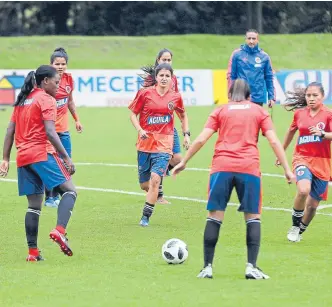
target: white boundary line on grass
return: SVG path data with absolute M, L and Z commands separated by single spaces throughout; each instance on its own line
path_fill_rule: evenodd
M 114 189 L 97 188 L 87 187 L 77 186 L 76 188 L 79 190 L 93 191 L 100 192 L 113 193 L 129 195 L 140 196 L 145 197 L 146 195 L 145 193 L 120 190 Z M 195 202 L 200 203 L 204 203 L 208 202 L 206 200 L 193 198 L 176 196 L 165 196 L 169 199 L 173 199 L 178 200 Z M 292 212 L 292 211 L 293 210 L 284 208 L 268 207 L 264 207 L 263 205 L 263 210 L 277 211 Z M 15 179 L 6 179 L 0 178 L 0 181 L 4 182 L 8 182 L 15 183 L 18 181 Z M 327 216 L 332 216 L 332 214 L 319 212 L 316 214 Z M 237 203 L 230 203 L 227 205 L 234 206 L 239 206 L 239 204 Z

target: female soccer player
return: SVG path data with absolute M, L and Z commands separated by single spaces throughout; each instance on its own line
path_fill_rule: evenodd
M 180 140 L 177 129 L 174 126 L 173 155 L 171 159 L 169 164 L 168 171 L 169 171 L 176 165 L 180 162 L 182 158 L 181 151 Z M 172 62 L 173 56 L 172 52 L 168 49 L 164 48 L 165 49 L 161 49 L 157 55 L 154 67 L 157 67 L 159 64 L 166 63 L 172 66 Z M 163 186 L 163 177 L 160 183 L 157 202 L 163 204 L 170 204 L 164 197 Z M 183 147 L 187 150 L 190 144 L 190 133 L 189 129 L 183 134 L 184 138 Z M 175 92 L 179 92 L 178 87 L 178 83 L 177 78 L 173 73 L 172 79 L 172 83 L 171 87 Z M 150 78 L 144 83 L 144 87 L 147 87 L 151 85 L 151 81 L 154 81 Z M 188 121 L 188 118 L 183 119 Z M 185 112 L 185 118 L 187 115 Z
M 287 99 L 285 106 L 287 110 L 295 110 L 293 121 L 285 137 L 283 147 L 286 150 L 293 139 L 297 129 L 299 133 L 293 156 L 293 169 L 296 175 L 297 183 L 297 193 L 295 197 L 292 215 L 292 226 L 289 230 L 287 236 L 288 240 L 292 242 L 300 242 L 302 233 L 307 229 L 309 224 L 315 216 L 316 210 L 321 200 L 327 200 L 328 183 L 331 172 L 331 157 L 330 140 L 332 140 L 332 111 L 323 105 L 324 95 L 324 89 L 320 83 L 313 82 L 308 85 L 306 89 L 301 89 L 291 93 Z
M 239 211 L 244 212 L 247 230 L 246 236 L 247 240 L 247 263 L 245 275 L 246 279 L 266 279 L 270 277 L 263 273 L 256 265 L 259 250 L 261 234 L 261 179 L 259 153 L 257 146 L 259 132 L 262 130 L 263 135 L 267 138 L 273 150 L 279 159 L 285 171 L 285 175 L 288 181 L 294 180 L 295 176 L 291 171 L 281 144 L 275 133 L 271 119 L 267 112 L 258 105 L 249 101 L 250 92 L 248 84 L 243 80 L 237 78 L 230 88 L 230 94 L 231 100 L 228 104 L 214 110 L 209 117 L 204 129 L 192 144 L 182 161 L 173 169 L 173 174 L 176 175 L 185 169 L 187 163 L 203 146 L 214 133 L 218 132 L 218 138 L 215 147 L 210 176 L 209 193 L 207 206 L 208 214 L 204 235 L 204 267 L 199 274 L 198 278 L 212 278 L 212 265 L 215 248 L 219 235 L 220 227 L 224 219 L 224 214 L 233 189 L 235 186 L 240 203 Z
M 62 196 L 58 209 L 57 225 L 49 234 L 50 238 L 59 245 L 62 251 L 69 256 L 73 255 L 65 235 L 67 226 L 77 197 L 76 189 L 72 182 L 70 175 L 74 173 L 75 169 L 70 157 L 61 142 L 55 129 L 56 113 L 56 103 L 55 99 L 59 78 L 55 68 L 48 65 L 42 65 L 35 71 L 31 71 L 27 76 L 15 103 L 13 113 L 6 133 L 3 150 L 3 160 L 0 165 L 0 174 L 3 178 L 8 174 L 10 155 L 14 139 L 17 150 L 17 156 L 18 188 L 20 196 L 27 195 L 28 208 L 25 218 L 26 235 L 29 251 L 26 261 L 38 261 L 43 260 L 37 246 L 38 227 L 45 187 L 50 190 L 55 188 Z M 62 159 L 58 156 L 57 152 L 61 155 Z
M 57 104 L 57 117 L 55 127 L 61 141 L 69 156 L 71 157 L 71 140 L 69 130 L 68 110 L 69 110 L 75 122 L 77 132 L 81 133 L 83 131 L 83 127 L 80 121 L 78 116 L 73 98 L 74 83 L 71 74 L 67 73 L 66 72 L 68 61 L 68 56 L 64 48 L 57 48 L 51 56 L 50 61 L 51 65 L 56 69 L 60 77 L 60 81 L 56 96 L 55 97 Z M 53 194 L 53 191 L 46 191 L 45 206 L 52 207 L 57 207 L 60 201 L 58 193 Z
M 140 89 L 137 93 L 135 98 L 128 108 L 131 110 L 130 118 L 132 123 L 138 132 L 137 148 L 138 152 L 138 167 L 140 187 L 147 192 L 146 201 L 143 211 L 143 215 L 140 222 L 141 226 L 148 226 L 150 218 L 153 212 L 158 196 L 158 190 L 160 182 L 166 171 L 173 152 L 174 126 L 174 110 L 181 120 L 183 133 L 188 131 L 188 123 L 186 119 L 185 111 L 181 95 L 170 88 L 173 74 L 173 70 L 169 64 L 164 63 L 158 65 L 153 73 L 145 78 L 153 78 L 155 85 L 146 88 Z

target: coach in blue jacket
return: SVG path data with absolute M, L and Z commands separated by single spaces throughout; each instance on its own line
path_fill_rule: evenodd
M 246 32 L 246 43 L 232 53 L 228 65 L 228 71 L 227 75 L 228 83 L 228 89 L 229 89 L 233 81 L 239 78 L 247 81 L 250 87 L 251 93 L 251 101 L 260 105 L 266 102 L 266 90 L 268 95 L 268 104 L 271 108 L 275 102 L 275 95 L 273 79 L 273 72 L 271 62 L 269 55 L 258 46 L 259 39 L 258 38 L 259 34 L 255 29 L 251 29 Z

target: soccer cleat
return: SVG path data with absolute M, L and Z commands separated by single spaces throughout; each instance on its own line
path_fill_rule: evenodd
M 53 197 L 49 197 L 47 198 L 46 199 L 44 204 L 47 208 L 48 207 L 56 208 L 57 206 L 55 202 Z
M 292 242 L 299 242 L 301 239 L 300 231 L 300 227 L 294 226 L 292 226 L 289 230 L 287 235 L 287 239 Z
M 65 255 L 69 256 L 73 256 L 73 253 L 68 244 L 68 240 L 65 235 L 60 233 L 57 229 L 53 229 L 50 233 L 49 235 L 52 240 L 59 245 L 61 250 Z
M 252 264 L 248 263 L 246 267 L 245 278 L 248 279 L 269 279 L 270 277 L 264 273 L 263 272 L 260 268 L 256 267 L 255 269 Z
M 27 262 L 35 262 L 42 261 L 46 260 L 39 254 L 38 256 L 31 255 L 29 254 L 26 259 Z
M 140 221 L 140 225 L 144 227 L 148 226 L 149 224 L 149 218 L 146 216 L 142 216 L 141 220 Z
M 172 203 L 168 201 L 163 197 L 160 197 L 157 199 L 157 203 L 167 205 Z
M 57 208 L 59 206 L 60 200 L 60 196 L 58 193 L 58 195 L 54 197 L 54 202 Z
M 207 278 L 211 279 L 213 278 L 212 267 L 210 264 L 209 265 L 202 269 L 198 275 L 197 274 L 197 278 Z

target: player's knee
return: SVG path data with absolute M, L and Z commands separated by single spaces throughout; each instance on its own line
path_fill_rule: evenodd
M 140 186 L 141 190 L 148 192 L 149 188 L 149 182 L 143 182 L 145 183 L 140 183 Z
M 298 196 L 302 198 L 306 198 L 309 195 L 310 191 L 310 187 L 302 186 L 298 186 L 298 188 L 297 192 Z
M 159 188 L 160 183 L 161 181 L 161 177 L 157 174 L 153 173 L 151 174 L 150 183 L 150 187 L 154 189 L 155 188 Z
M 62 194 L 62 197 L 66 196 L 64 195 L 68 195 L 71 196 L 75 201 L 77 198 L 77 193 L 75 189 L 73 190 L 67 191 Z
M 175 166 L 180 163 L 182 158 L 181 154 L 174 154 L 170 162 L 171 165 L 174 166 Z

